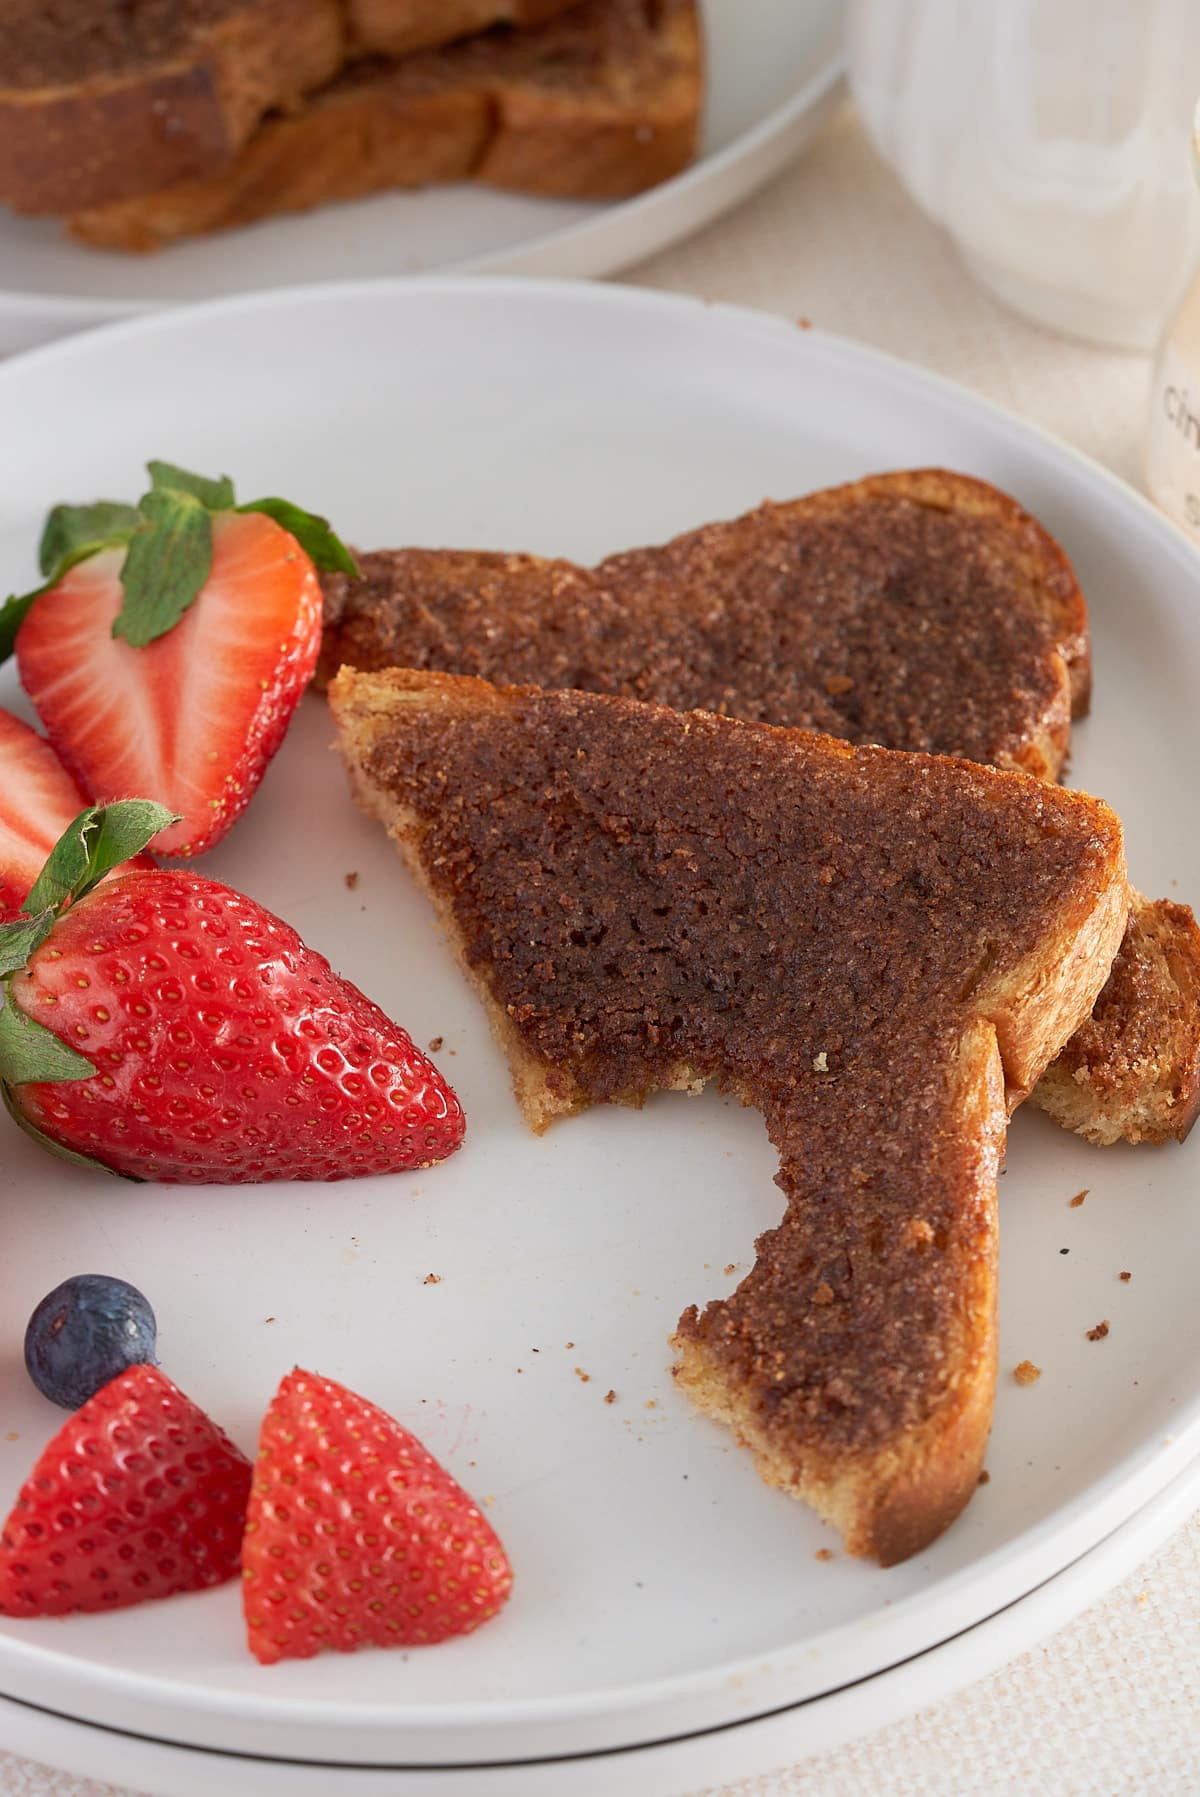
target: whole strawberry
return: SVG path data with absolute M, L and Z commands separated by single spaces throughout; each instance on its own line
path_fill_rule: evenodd
M 67 1421 L 43 1452 L 0 1533 L 0 1616 L 31 1617 L 113 1609 L 219 1584 L 237 1575 L 251 1469 L 247 1460 L 206 1415 L 155 1366 L 136 1365 L 109 1382 Z
M 430 1645 L 472 1631 L 499 1612 L 511 1592 L 512 1572 L 498 1537 L 469 1496 L 408 1431 L 382 1410 L 331 1380 L 296 1369 L 283 1379 L 262 1425 L 243 1543 L 243 1596 L 250 1649 L 262 1664 L 369 1646 Z
M 313 669 L 320 642 L 321 598 L 315 568 L 356 572 L 349 553 L 323 520 L 282 499 L 269 498 L 238 505 L 229 479 L 212 480 L 157 460 L 149 464 L 151 487 L 135 507 L 110 502 L 53 508 L 39 547 L 45 585 L 0 607 L 0 661 L 15 648 L 22 683 L 36 706 L 55 750 L 91 799 L 108 800 L 153 791 L 179 815 L 156 845 L 158 853 L 195 856 L 215 844 L 244 810 L 281 741 Z
M 287 925 L 250 899 L 188 870 L 135 870 L 102 877 L 147 841 L 171 814 L 143 800 L 84 811 L 61 839 L 27 900 L 29 915 L 0 928 L 0 1081 L 7 1106 L 22 1125 L 58 1152 L 132 1178 L 178 1183 L 335 1179 L 432 1165 L 458 1148 L 465 1128 L 460 1103 L 432 1064 L 373 1002 L 342 978 Z

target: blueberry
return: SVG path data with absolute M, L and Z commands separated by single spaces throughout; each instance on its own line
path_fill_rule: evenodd
M 49 1400 L 71 1411 L 80 1407 L 107 1383 L 134 1364 L 156 1364 L 156 1320 L 149 1302 L 135 1287 L 116 1277 L 88 1274 L 67 1279 L 48 1294 L 36 1307 L 27 1326 L 24 1345 L 25 1364 L 35 1385 Z

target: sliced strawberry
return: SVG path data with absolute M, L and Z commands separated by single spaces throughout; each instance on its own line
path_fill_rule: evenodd
M 47 1446 L 22 1490 L 0 1536 L 0 1615 L 28 1617 L 113 1609 L 219 1584 L 236 1575 L 251 1469 L 247 1460 L 207 1416 L 154 1366 L 137 1365 L 110 1382 L 73 1415 Z
M 74 566 L 32 604 L 16 636 L 19 674 L 60 756 L 88 790 L 106 800 L 149 793 L 183 817 L 155 841 L 156 853 L 193 856 L 214 845 L 245 808 L 278 746 L 311 674 L 320 643 L 321 592 L 312 562 L 291 534 L 262 512 L 224 512 L 212 517 L 212 566 L 199 595 L 170 630 L 138 648 L 111 633 L 125 599 L 119 577 L 126 550 L 107 549 Z
M 61 832 L 88 801 L 49 744 L 30 727 L 6 711 L 0 712 L 0 917 L 16 915 Z
M 365 1645 L 406 1646 L 435 1643 L 472 1631 L 497 1613 L 509 1596 L 513 1577 L 502 1545 L 474 1502 L 411 1434 L 382 1410 L 331 1380 L 296 1369 L 283 1380 L 263 1422 L 243 1545 L 244 1603 L 250 1649 L 261 1663 L 312 1656 L 324 1650 L 351 1652 Z
M 56 840 L 89 801 L 51 746 L 30 727 L 6 711 L 0 710 L 0 766 L 4 770 L 0 791 L 0 920 L 17 915 Z M 143 853 L 124 865 L 150 868 L 154 863 Z

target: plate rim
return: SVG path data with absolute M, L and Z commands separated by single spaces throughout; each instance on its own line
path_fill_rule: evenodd
M 1200 1458 L 1198 1454 L 1157 1494 L 1094 1545 L 1033 1589 L 946 1640 L 831 1692 L 817 1694 L 783 1710 L 745 1718 L 721 1732 L 734 1739 L 805 1711 L 828 1715 L 833 1705 L 844 1705 L 856 1691 L 868 1698 L 885 1694 L 885 1714 L 867 1720 L 859 1718 L 839 1730 L 837 1741 L 816 1743 L 792 1762 L 797 1765 L 863 1738 L 932 1702 L 943 1702 L 982 1680 L 1067 1626 L 1181 1532 L 1194 1516 L 1200 1492 Z M 89 1721 L 0 1693 L 0 1706 L 11 1703 L 24 1713 L 33 1712 L 49 1725 L 98 1731 L 114 1741 L 208 1760 L 207 1750 Z M 314 1763 L 218 1750 L 231 1771 L 264 1764 L 278 1769 L 312 1770 Z M 904 1688 L 932 1664 L 942 1674 L 932 1698 L 923 1690 L 919 1703 L 905 1698 Z M 944 1673 L 944 1655 L 957 1645 L 978 1662 L 961 1675 Z M 620 1755 L 583 1754 L 575 1759 L 589 1762 L 608 1756 L 634 1766 L 640 1754 L 664 1749 L 633 1744 Z M 540 1773 L 572 1763 L 561 1757 L 501 1766 Z M 684 1750 L 703 1741 L 712 1731 L 699 1730 L 677 1739 L 665 1750 Z M 374 1777 L 373 1769 L 342 1761 L 324 1769 Z M 1020 1625 L 1033 1619 L 1015 1646 L 1008 1638 L 1014 1619 Z M 443 1780 L 449 1776 L 428 1765 L 412 1769 Z

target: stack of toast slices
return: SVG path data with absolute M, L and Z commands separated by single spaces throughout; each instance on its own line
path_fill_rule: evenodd
M 468 179 L 542 196 L 606 199 L 634 194 L 681 171 L 696 153 L 703 94 L 703 43 L 696 0 L 140 0 L 136 6 L 45 7 L 40 0 L 10 0 L 5 17 L 6 55 L 0 81 L 0 200 L 18 211 L 62 216 L 76 239 L 106 249 L 144 253 L 190 237 L 392 189 Z
M 642 1104 L 651 1091 L 716 1085 L 760 1110 L 779 1156 L 786 1211 L 733 1296 L 684 1313 L 673 1339 L 680 1384 L 750 1449 L 764 1478 L 806 1501 L 841 1530 L 848 1551 L 892 1565 L 935 1539 L 967 1502 L 982 1467 L 996 1379 L 996 1185 L 1009 1113 L 1026 1097 L 1096 1142 L 1182 1140 L 1200 1107 L 1200 932 L 1186 906 L 1144 900 L 1127 885 L 1120 823 L 1101 801 L 1056 784 L 1091 689 L 1087 609 L 1063 551 L 1013 500 L 972 478 L 926 469 L 875 477 L 610 558 L 594 570 L 526 555 L 404 549 L 362 555 L 363 579 L 326 578 L 325 682 L 355 796 L 388 830 L 431 899 L 486 1007 L 532 1129 L 596 1103 Z

